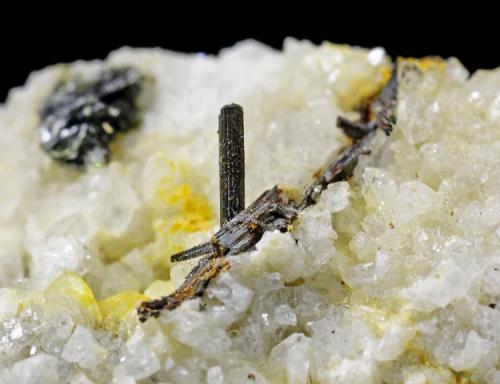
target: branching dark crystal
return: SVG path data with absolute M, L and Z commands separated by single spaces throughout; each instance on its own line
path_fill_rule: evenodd
M 84 167 L 90 165 L 104 165 L 110 161 L 110 144 L 118 133 L 126 131 L 139 124 L 139 113 L 137 103 L 137 99 L 142 87 L 143 77 L 135 68 L 125 67 L 104 70 L 95 82 L 87 83 L 72 80 L 58 86 L 42 108 L 40 114 L 42 122 L 40 128 L 41 146 L 54 160 L 79 167 Z
M 225 167 L 221 167 L 220 182 L 221 188 L 227 188 L 228 193 L 220 193 L 221 215 L 225 216 L 221 223 L 221 228 L 206 242 L 171 256 L 173 262 L 183 261 L 199 257 L 198 263 L 186 277 L 184 283 L 171 294 L 156 300 L 144 301 L 137 309 L 139 320 L 143 322 L 152 317 L 158 317 L 163 311 L 175 309 L 184 301 L 203 296 L 211 280 L 231 267 L 225 256 L 233 256 L 253 249 L 266 231 L 288 231 L 299 212 L 316 203 L 321 193 L 332 183 L 347 179 L 351 176 L 360 156 L 370 153 L 370 146 L 378 128 L 389 135 L 395 122 L 395 110 L 397 103 L 397 73 L 395 69 L 390 81 L 377 96 L 369 101 L 366 110 L 362 112 L 360 120 L 353 122 L 344 118 L 338 118 L 337 125 L 354 141 L 336 159 L 327 164 L 317 178 L 306 191 L 301 201 L 296 203 L 289 198 L 285 192 L 276 186 L 266 191 L 245 209 L 240 211 L 244 197 L 239 202 L 232 211 L 226 208 L 236 201 L 228 196 L 238 197 L 244 187 L 240 187 L 240 182 L 244 183 L 244 173 L 235 173 L 234 168 L 243 164 L 243 112 L 238 105 L 225 106 L 221 112 L 221 127 L 232 125 L 230 130 L 221 136 L 219 156 L 231 157 L 230 162 L 224 161 Z M 236 134 L 231 139 L 233 143 L 230 146 L 226 134 Z

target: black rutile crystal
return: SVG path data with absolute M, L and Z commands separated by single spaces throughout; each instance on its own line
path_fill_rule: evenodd
M 232 104 L 222 107 L 219 117 L 219 163 L 220 185 L 220 225 L 222 226 L 233 218 L 245 208 L 245 166 L 244 143 L 244 132 L 243 111 L 242 107 L 236 104 Z
M 186 277 L 184 283 L 172 293 L 159 299 L 143 302 L 137 309 L 139 320 L 143 322 L 152 317 L 158 317 L 164 310 L 174 310 L 184 301 L 203 296 L 210 282 L 222 272 L 228 270 L 231 265 L 226 256 L 234 256 L 253 249 L 266 231 L 274 231 L 287 232 L 300 211 L 316 203 L 322 192 L 332 183 L 347 179 L 351 176 L 360 156 L 371 153 L 370 147 L 378 128 L 389 135 L 395 122 L 395 110 L 397 103 L 397 73 L 394 69 L 391 80 L 375 98 L 369 101 L 360 121 L 353 122 L 341 117 L 336 124 L 353 139 L 353 143 L 341 153 L 339 157 L 327 164 L 314 182 L 309 186 L 300 202 L 296 203 L 288 197 L 287 193 L 276 186 L 266 191 L 244 210 L 244 161 L 243 138 L 243 111 L 240 106 L 233 104 L 222 108 L 219 120 L 219 144 L 221 227 L 208 241 L 171 256 L 171 262 L 183 261 L 199 257 L 198 263 Z

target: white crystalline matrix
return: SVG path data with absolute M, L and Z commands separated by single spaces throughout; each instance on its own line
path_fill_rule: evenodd
M 134 309 L 141 301 L 165 296 L 178 287 L 197 261 L 170 263 L 170 255 L 209 239 L 219 226 L 217 118 L 221 106 L 233 102 L 243 106 L 245 117 L 246 198 L 248 203 L 275 184 L 299 198 L 323 165 L 350 142 L 335 125 L 338 115 L 356 120 L 360 106 L 383 87 L 391 73 L 390 60 L 381 47 L 370 50 L 326 43 L 318 46 L 288 38 L 281 52 L 247 40 L 214 56 L 181 54 L 157 49 L 120 49 L 105 60 L 54 66 L 32 74 L 24 87 L 12 90 L 0 113 L 0 383 L 195 383 L 226 384 L 230 383 L 349 384 L 500 383 L 500 123 L 500 70 L 484 70 L 471 74 L 455 59 L 399 59 L 397 119 L 390 136 L 377 132 L 369 155 L 362 155 L 351 179 L 329 185 L 316 204 L 301 211 L 288 232 L 266 232 L 253 250 L 227 259 L 232 267 L 211 283 L 203 298 L 184 302 L 179 308 L 141 324 Z M 90 81 L 106 68 L 133 67 L 148 79 L 140 98 L 141 122 L 137 128 L 119 136 L 110 146 L 111 163 L 79 170 L 56 162 L 40 148 L 40 109 L 59 83 L 77 78 Z

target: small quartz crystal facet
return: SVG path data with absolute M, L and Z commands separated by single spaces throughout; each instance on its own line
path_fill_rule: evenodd
M 141 89 L 143 77 L 136 69 L 129 67 L 123 67 L 104 70 L 95 82 L 87 83 L 71 80 L 57 87 L 41 109 L 40 114 L 42 122 L 39 129 L 42 148 L 54 159 L 62 163 L 83 167 L 90 165 L 101 166 L 109 162 L 110 158 L 110 144 L 119 132 L 124 132 L 137 125 L 139 121 L 139 112 L 137 104 L 137 98 Z

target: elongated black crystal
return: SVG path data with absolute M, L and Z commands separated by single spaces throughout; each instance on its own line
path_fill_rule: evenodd
M 352 122 L 344 118 L 338 119 L 338 126 L 353 139 L 352 145 L 341 153 L 339 157 L 327 164 L 318 178 L 306 191 L 302 200 L 297 204 L 290 200 L 285 192 L 276 187 L 266 191 L 249 206 L 232 217 L 221 223 L 221 227 L 209 241 L 171 256 L 173 262 L 186 260 L 199 257 L 198 263 L 187 276 L 183 284 L 174 292 L 169 295 L 156 300 L 144 301 L 137 309 L 139 320 L 143 322 L 152 317 L 158 317 L 162 311 L 175 309 L 184 301 L 198 297 L 202 297 L 211 280 L 230 268 L 230 261 L 224 256 L 234 256 L 253 249 L 266 231 L 288 231 L 299 212 L 316 203 L 321 193 L 332 183 L 344 180 L 350 177 L 361 155 L 370 153 L 370 147 L 378 128 L 389 135 L 395 122 L 395 110 L 397 103 L 397 71 L 394 69 L 392 78 L 380 93 L 367 106 L 366 113 L 362 115 L 360 121 Z M 227 120 L 231 115 L 231 107 L 238 111 L 237 106 L 226 106 L 221 112 L 221 127 L 226 127 Z M 224 140 L 220 139 L 221 152 L 231 147 L 224 148 Z M 222 216 L 222 190 L 221 192 L 221 220 Z M 221 190 L 224 181 L 221 174 Z
M 143 77 L 136 69 L 127 67 L 104 70 L 94 82 L 82 82 L 75 80 L 71 80 L 57 87 L 40 111 L 40 115 L 42 122 L 39 130 L 42 148 L 55 160 L 62 163 L 82 167 L 90 165 L 105 165 L 110 159 L 110 144 L 119 132 L 124 132 L 137 125 L 139 121 L 139 113 L 137 103 L 137 98 L 140 91 Z
M 236 104 L 232 104 L 222 107 L 219 117 L 219 166 L 220 188 L 220 223 L 221 227 L 233 218 L 245 208 L 245 175 L 244 142 L 244 134 L 243 111 L 242 107 Z

